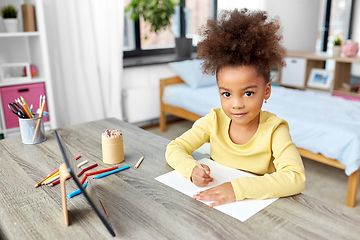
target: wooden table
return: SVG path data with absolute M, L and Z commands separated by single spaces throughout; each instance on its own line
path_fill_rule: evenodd
M 97 188 L 99 197 L 103 202 L 109 214 L 108 218 L 116 233 L 116 238 L 123 239 L 341 239 L 345 238 L 356 239 L 360 236 L 360 217 L 349 217 L 336 208 L 303 194 L 285 198 L 281 198 L 246 221 L 242 222 L 231 217 L 189 197 L 153 179 L 172 170 L 165 160 L 164 153 L 169 140 L 160 137 L 129 124 L 115 119 L 108 119 L 57 129 L 59 133 L 68 145 L 74 156 L 81 154 L 79 162 L 87 159 L 100 165 L 97 169 L 110 167 L 102 163 L 101 134 L 105 129 L 122 129 L 124 141 L 125 161 L 118 166 L 130 164 L 131 168 L 107 177 L 93 181 Z M 68 200 L 70 226 L 65 226 L 62 212 L 60 186 L 34 188 L 35 184 L 64 162 L 52 130 L 46 133 L 47 141 L 34 145 L 23 145 L 20 138 L 0 140 L 0 239 L 113 239 L 81 194 Z M 67 193 L 76 190 L 75 183 L 71 180 L 67 180 Z M 145 156 L 144 161 L 136 171 L 133 167 L 141 156 Z M 193 154 L 196 159 L 204 158 L 202 154 Z

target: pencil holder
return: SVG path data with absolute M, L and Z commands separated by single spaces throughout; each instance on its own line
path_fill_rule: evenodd
M 25 144 L 36 144 L 42 142 L 46 140 L 45 133 L 44 123 L 42 117 L 37 117 L 35 118 L 31 118 L 27 119 L 23 118 L 19 118 L 20 131 L 21 135 L 22 141 Z
M 124 161 L 124 154 L 123 139 L 122 134 L 121 136 L 112 138 L 109 138 L 102 136 L 102 148 L 103 162 L 107 164 L 116 164 L 120 163 Z

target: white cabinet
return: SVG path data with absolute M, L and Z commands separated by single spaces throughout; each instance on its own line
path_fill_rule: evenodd
M 157 64 L 159 65 L 141 66 L 124 68 L 122 77 L 123 81 L 122 103 L 123 105 L 123 119 L 133 124 L 140 125 L 145 122 L 151 121 L 159 118 L 160 114 L 160 106 L 159 79 L 166 78 L 177 75 L 167 64 Z
M 306 70 L 306 58 L 287 57 L 285 58 L 286 66 L 287 67 L 282 68 L 281 77 L 281 82 L 280 80 L 281 85 L 285 86 L 301 88 L 305 88 L 305 84 L 306 80 L 305 78 Z
M 0 79 L 0 87 L 3 91 L 6 87 L 24 85 L 24 89 L 31 84 L 36 84 L 44 85 L 46 93 L 46 103 L 50 116 L 49 121 L 45 123 L 46 129 L 56 128 L 56 118 L 54 108 L 54 103 L 52 89 L 52 85 L 49 62 L 47 43 L 46 32 L 44 20 L 43 4 L 42 0 L 0 0 L 0 8 L 9 4 L 14 5 L 18 11 L 18 32 L 10 33 L 5 32 L 2 18 L 0 16 L 0 66 L 4 64 L 23 63 L 33 64 L 37 69 L 37 76 L 30 78 L 8 80 Z M 7 107 L 8 101 L 14 101 L 14 99 L 7 99 L 0 95 L 0 134 L 5 137 L 20 135 L 19 128 L 15 127 L 7 128 L 6 126 L 4 114 L 12 114 L 16 117 Z M 24 4 L 33 4 L 35 8 L 36 27 L 36 31 L 32 32 L 23 32 L 22 14 L 21 5 Z M 35 104 L 34 109 L 38 104 L 38 100 Z

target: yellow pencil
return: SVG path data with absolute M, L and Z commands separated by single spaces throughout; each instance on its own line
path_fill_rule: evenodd
M 43 185 L 46 185 L 51 183 L 59 179 L 60 177 L 60 175 L 58 175 L 56 176 L 51 178 L 44 182 Z
M 39 186 L 51 176 L 57 172 L 59 172 L 59 169 L 57 169 L 55 170 L 49 174 L 42 180 L 35 185 L 34 188 L 37 188 Z
M 20 96 L 20 98 L 23 103 L 25 107 L 24 106 L 25 109 L 28 113 L 31 119 L 32 118 L 34 117 L 29 108 L 26 102 L 22 96 Z
M 42 182 L 42 185 L 45 185 L 46 182 L 55 177 L 59 175 L 60 172 L 59 171 L 50 176 L 45 179 L 46 180 Z

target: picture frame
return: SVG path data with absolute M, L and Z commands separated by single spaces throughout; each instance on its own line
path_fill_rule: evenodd
M 1 64 L 0 73 L 0 81 L 4 82 L 8 82 L 26 80 L 31 80 L 30 64 L 28 63 L 8 63 L 4 64 Z M 26 70 L 26 75 L 25 77 L 24 70 L 25 68 Z
M 307 87 L 317 88 L 327 90 L 329 90 L 331 87 L 333 79 L 333 71 L 330 71 L 325 69 L 313 68 L 310 73 L 307 83 Z

